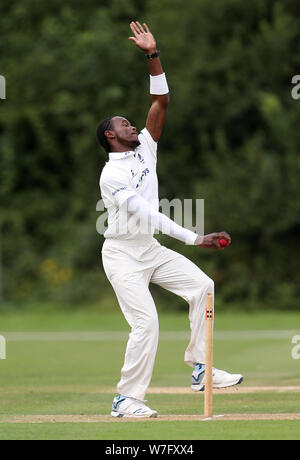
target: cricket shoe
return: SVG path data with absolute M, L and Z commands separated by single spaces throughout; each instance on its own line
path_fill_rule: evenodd
M 243 376 L 240 374 L 231 374 L 225 371 L 219 370 L 213 367 L 213 388 L 224 388 L 229 387 L 240 384 L 243 380 Z M 192 382 L 191 389 L 196 392 L 197 391 L 204 391 L 205 387 L 205 365 L 195 364 L 194 370 L 192 374 Z
M 141 401 L 133 398 L 128 397 L 121 395 L 119 395 L 114 398 L 112 406 L 112 410 L 111 415 L 118 418 L 123 417 L 146 418 L 153 418 L 158 416 L 156 411 L 152 410 Z

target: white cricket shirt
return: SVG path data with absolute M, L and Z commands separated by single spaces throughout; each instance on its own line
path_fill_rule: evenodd
M 157 144 L 153 139 L 148 130 L 145 127 L 138 136 L 140 144 L 134 151 L 120 152 L 113 152 L 109 153 L 109 160 L 103 168 L 100 178 L 100 184 L 101 196 L 108 213 L 108 227 L 104 234 L 104 238 L 127 239 L 148 239 L 153 237 L 154 229 L 149 233 L 149 228 L 146 233 L 144 228 L 140 228 L 138 219 L 127 211 L 126 201 L 130 197 L 136 194 L 140 195 L 158 211 L 159 207 L 158 188 L 158 181 L 156 169 L 157 163 Z

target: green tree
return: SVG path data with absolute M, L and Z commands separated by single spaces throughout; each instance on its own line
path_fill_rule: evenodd
M 169 83 L 171 100 L 166 124 L 159 148 L 160 198 L 205 198 L 206 232 L 225 229 L 232 234 L 232 248 L 217 254 L 185 247 L 177 241 L 159 237 L 167 245 L 189 256 L 215 280 L 219 299 L 229 306 L 234 303 L 281 308 L 298 308 L 299 290 L 298 256 L 299 202 L 299 158 L 300 136 L 298 131 L 300 103 L 291 98 L 291 77 L 299 72 L 299 7 L 297 1 L 255 0 L 249 3 L 239 0 L 150 0 L 142 2 L 131 0 L 73 2 L 18 0 L 0 4 L 0 25 L 3 38 L 0 43 L 1 73 L 7 80 L 7 99 L 0 102 L 0 205 L 3 276 L 3 296 L 7 301 L 49 299 L 71 303 L 102 300 L 112 291 L 101 269 L 100 250 L 104 238 L 96 233 L 96 204 L 100 197 L 98 179 L 107 157 L 96 144 L 95 130 L 99 121 L 112 114 L 125 115 L 142 130 L 150 102 L 146 61 L 129 40 L 129 23 L 133 18 L 148 22 L 156 37 Z

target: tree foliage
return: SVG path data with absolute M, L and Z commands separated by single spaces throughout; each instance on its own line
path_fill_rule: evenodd
M 96 142 L 95 132 L 98 121 L 110 115 L 124 115 L 142 129 L 150 102 L 147 64 L 142 54 L 127 38 L 130 34 L 129 23 L 134 18 L 148 23 L 157 39 L 163 65 L 168 77 L 171 100 L 168 116 L 159 148 L 160 198 L 205 198 L 205 231 L 228 230 L 234 242 L 229 250 L 214 253 L 188 248 L 177 241 L 159 237 L 166 245 L 187 255 L 216 281 L 217 293 L 226 305 L 241 304 L 282 308 L 298 308 L 300 282 L 298 269 L 300 203 L 299 199 L 300 147 L 300 102 L 291 97 L 291 79 L 299 70 L 300 9 L 297 1 L 254 0 L 250 2 L 239 0 L 154 0 L 68 1 L 16 0 L 0 4 L 0 23 L 2 38 L 0 43 L 1 65 L 0 72 L 7 80 L 7 99 L 0 102 L 0 229 L 2 253 L 4 300 L 50 299 L 72 303 L 80 301 L 101 301 L 112 291 L 101 268 L 100 251 L 103 238 L 96 233 L 96 204 L 100 197 L 98 182 L 106 157 Z

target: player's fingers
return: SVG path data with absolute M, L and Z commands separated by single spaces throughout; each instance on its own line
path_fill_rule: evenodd
M 134 37 L 129 37 L 128 39 L 132 41 L 136 44 L 137 42 L 136 38 Z
M 132 31 L 136 37 L 140 34 L 139 30 L 134 22 L 131 22 L 130 25 L 130 27 Z
M 145 33 L 145 31 L 142 26 L 137 20 L 136 23 L 136 24 L 140 32 L 141 33 Z
M 226 239 L 229 243 L 231 242 L 231 238 L 229 234 L 226 232 L 220 232 L 219 235 L 219 239 Z
M 226 238 L 229 244 L 231 243 L 231 238 L 229 234 L 225 232 L 225 240 Z
M 216 250 L 217 249 L 223 249 L 219 241 L 219 239 L 217 239 L 215 243 Z
M 143 23 L 143 25 L 147 33 L 151 33 L 150 29 L 149 28 L 146 23 Z

